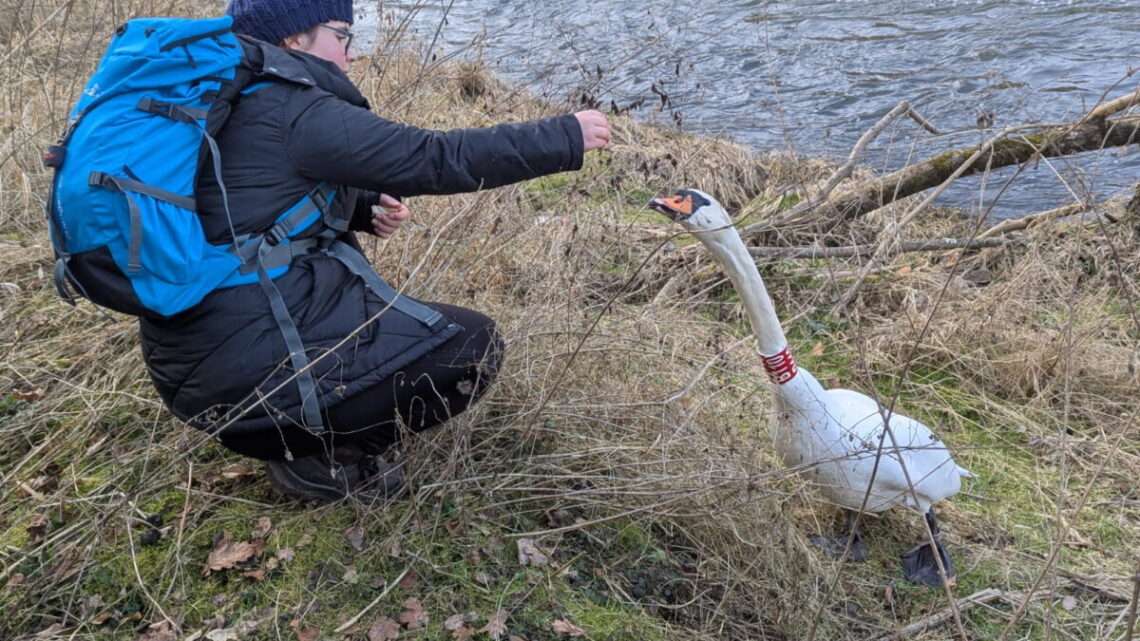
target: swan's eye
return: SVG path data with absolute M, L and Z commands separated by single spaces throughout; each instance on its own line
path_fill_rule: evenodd
M 691 195 L 677 195 L 670 199 L 670 206 L 673 207 L 676 211 L 686 215 L 689 215 L 693 213 L 693 203 Z

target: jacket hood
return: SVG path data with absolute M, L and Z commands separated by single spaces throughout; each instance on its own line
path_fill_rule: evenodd
M 353 105 L 367 109 L 370 108 L 367 100 L 343 71 L 335 64 L 307 53 L 278 47 L 256 39 L 244 36 L 239 36 L 245 50 L 245 57 L 253 67 L 256 75 L 274 77 L 291 83 L 318 87 Z

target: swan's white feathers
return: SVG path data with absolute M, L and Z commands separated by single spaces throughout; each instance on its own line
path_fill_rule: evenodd
M 895 440 L 884 439 L 881 456 L 877 456 L 884 423 L 878 402 L 866 395 L 847 389 L 825 390 L 811 373 L 801 368 L 794 378 L 776 386 L 772 435 L 775 448 L 788 466 L 808 471 L 826 498 L 844 507 L 878 513 L 899 504 L 925 513 L 931 505 L 959 493 L 962 478 L 970 474 L 955 463 L 945 445 L 921 422 L 896 412 L 888 420 Z M 736 286 L 757 337 L 757 345 L 764 356 L 779 354 L 788 344 L 760 274 L 727 213 L 713 197 L 697 190 L 681 190 L 673 201 L 657 198 L 650 205 L 674 218 L 698 237 L 724 268 Z M 681 197 L 689 203 L 708 201 L 691 212 L 669 207 Z

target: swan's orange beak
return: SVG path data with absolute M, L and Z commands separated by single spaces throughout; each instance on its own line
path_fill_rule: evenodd
M 693 200 L 691 195 L 685 194 L 679 194 L 671 197 L 654 197 L 648 204 L 649 208 L 653 209 L 667 216 L 674 221 L 678 221 L 692 215 L 693 211 Z

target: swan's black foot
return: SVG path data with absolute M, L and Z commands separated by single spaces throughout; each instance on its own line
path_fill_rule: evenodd
M 809 538 L 810 542 L 818 547 L 833 560 L 842 558 L 853 530 L 855 535 L 851 541 L 851 547 L 846 557 L 847 561 L 864 562 L 868 557 L 868 550 L 855 523 L 855 512 L 846 512 L 846 533 L 833 537 L 818 535 Z
M 828 556 L 833 559 L 840 559 L 847 548 L 848 536 L 843 535 L 834 537 L 827 537 L 818 535 L 810 538 L 810 542 L 818 547 Z M 849 561 L 862 562 L 868 558 L 868 552 L 861 536 L 857 533 L 851 545 L 851 549 L 845 559 Z
M 952 560 L 945 548 L 939 540 L 939 531 L 932 512 L 925 515 L 934 535 L 935 545 L 933 549 L 929 542 L 916 546 L 902 556 L 902 561 L 905 578 L 911 583 L 933 587 L 941 587 L 942 583 L 936 558 L 940 559 L 946 574 L 946 580 L 949 585 L 954 585 L 955 572 Z

